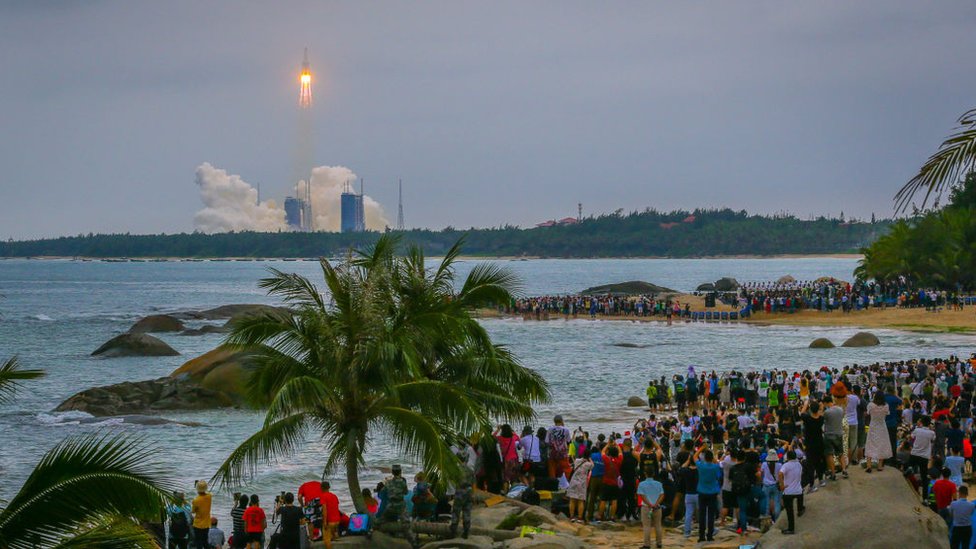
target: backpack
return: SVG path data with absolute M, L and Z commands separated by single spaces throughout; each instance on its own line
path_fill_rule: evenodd
M 323 509 L 319 498 L 314 498 L 302 509 L 306 519 L 314 528 L 319 529 L 322 527 L 323 517 Z
M 183 509 L 170 510 L 170 524 L 169 531 L 172 538 L 180 540 L 185 539 L 189 536 L 190 530 L 186 514 Z
M 354 513 L 349 516 L 349 521 L 347 529 L 347 535 L 368 535 L 371 528 L 370 516 L 368 514 Z
M 731 491 L 737 496 L 746 495 L 750 492 L 752 484 L 745 463 L 735 465 L 730 469 Z
M 520 498 L 522 502 L 531 505 L 539 505 L 541 500 L 540 495 L 533 486 L 528 486 L 522 493 Z

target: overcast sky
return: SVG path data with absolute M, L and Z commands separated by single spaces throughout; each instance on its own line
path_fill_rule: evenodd
M 0 2 L 0 239 L 100 232 L 154 233 L 192 231 L 194 213 L 202 207 L 194 171 L 204 161 L 261 186 L 263 197 L 280 199 L 289 193 L 298 143 L 297 74 L 304 47 L 309 47 L 314 78 L 315 165 L 344 165 L 366 179 L 367 190 L 396 220 L 396 178 L 404 178 L 406 225 L 416 227 L 523 225 L 574 214 L 580 201 L 586 214 L 651 207 L 661 209 L 727 206 L 768 213 L 890 215 L 893 195 L 951 130 L 960 114 L 976 105 L 976 2 L 944 0 L 934 4 L 909 0 L 813 2 L 457 2 Z

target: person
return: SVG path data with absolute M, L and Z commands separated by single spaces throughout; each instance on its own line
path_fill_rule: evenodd
M 339 502 L 337 496 L 330 491 L 331 486 L 328 481 L 321 481 L 320 486 L 321 492 L 320 499 L 322 507 L 323 516 L 322 537 L 324 545 L 327 549 L 332 547 L 332 542 L 338 535 L 338 528 L 341 517 L 339 509 Z
M 267 526 L 266 514 L 259 504 L 259 498 L 257 494 L 252 494 L 249 499 L 249 505 L 242 517 L 245 524 L 245 533 L 246 549 L 262 549 L 264 540 L 264 532 Z
M 651 475 L 652 471 L 648 470 L 645 474 L 645 479 L 637 486 L 637 493 L 641 498 L 641 519 L 643 535 L 643 544 L 642 549 L 650 549 L 651 531 L 653 526 L 655 533 L 656 547 L 661 549 L 663 542 L 662 511 L 661 506 L 665 498 L 662 484 Z
M 722 474 L 722 469 L 714 460 L 714 454 L 703 445 L 696 450 L 693 459 L 696 463 L 698 471 L 698 482 L 697 489 L 699 498 L 699 536 L 698 541 L 714 541 L 714 524 L 718 509 L 717 499 L 721 490 Z M 697 459 L 703 455 L 703 460 Z
M 171 549 L 188 549 L 191 531 L 192 515 L 191 507 L 185 503 L 185 495 L 181 492 L 173 492 L 173 502 L 167 506 L 167 517 L 169 521 L 169 537 Z
M 249 499 L 247 495 L 242 495 L 238 496 L 237 505 L 231 510 L 232 526 L 232 549 L 243 549 L 246 545 L 246 539 L 247 537 L 243 515 L 248 506 Z
M 697 466 L 693 460 L 690 453 L 684 462 L 678 472 L 677 477 L 677 481 L 679 485 L 679 490 L 684 493 L 684 504 L 685 508 L 684 527 L 683 533 L 686 538 L 690 538 L 692 530 L 692 525 L 694 517 L 698 515 L 699 503 L 697 488 L 698 480 L 698 473 Z
M 720 465 L 722 472 L 722 507 L 719 518 L 720 524 L 724 523 L 726 517 L 731 517 L 737 508 L 737 497 L 732 493 L 731 482 L 731 470 L 738 462 L 736 456 L 740 454 L 730 445 L 730 449 L 722 459 Z
M 587 495 L 587 489 L 588 477 L 593 466 L 589 456 L 585 455 L 576 459 L 573 470 L 566 493 L 569 500 L 569 515 L 572 522 L 579 522 L 581 523 L 585 521 L 585 511 Z
M 820 480 L 820 487 L 826 486 L 825 471 L 825 444 L 823 427 L 824 423 L 823 410 L 819 402 L 809 400 L 805 401 L 800 413 L 803 425 L 804 442 L 807 462 L 813 473 L 813 480 L 810 491 L 815 492 L 818 488 L 816 481 Z
M 363 488 L 362 491 L 364 503 L 366 506 L 368 513 L 374 515 L 377 513 L 379 507 L 379 503 L 377 499 L 373 496 L 371 491 L 367 488 Z
M 888 432 L 889 444 L 891 451 L 891 456 L 888 460 L 889 464 L 894 465 L 894 456 L 897 450 L 897 445 L 896 441 L 898 428 L 903 400 L 894 393 L 894 387 L 890 387 L 891 390 L 884 392 L 884 398 L 888 408 L 889 412 L 885 420 L 885 424 Z
M 974 503 L 968 500 L 968 488 L 965 484 L 958 488 L 958 498 L 951 503 L 949 507 L 949 513 L 951 517 L 952 525 L 952 531 L 950 537 L 950 549 L 969 549 L 972 536 L 972 516 L 974 512 Z
M 463 522 L 462 538 L 467 539 L 470 531 L 473 499 L 473 472 L 465 466 L 462 465 L 462 474 L 455 489 L 454 498 L 452 508 L 452 515 L 450 529 L 451 537 L 456 537 L 459 522 Z
M 598 445 L 593 447 L 593 450 L 590 456 L 592 466 L 587 487 L 586 516 L 586 520 L 590 522 L 594 522 L 594 515 L 599 501 L 601 497 L 603 485 L 603 478 L 605 469 L 601 447 Z
M 512 428 L 509 424 L 504 424 L 497 427 L 493 433 L 501 452 L 501 457 L 503 464 L 503 492 L 507 492 L 511 485 L 519 480 L 521 474 L 518 450 L 519 436 L 515 434 Z
M 951 517 L 948 509 L 956 494 L 957 487 L 949 478 L 952 472 L 944 466 L 941 471 L 941 478 L 935 481 L 932 487 L 935 503 L 935 511 L 946 520 L 947 525 L 951 525 Z
M 787 528 L 783 530 L 783 534 L 791 535 L 795 533 L 794 501 L 798 504 L 796 516 L 802 516 L 805 512 L 802 483 L 802 466 L 797 459 L 796 451 L 789 448 L 786 455 L 787 461 L 780 469 L 778 476 L 779 489 L 783 494 L 783 505 L 787 514 Z
M 824 431 L 823 436 L 826 464 L 830 480 L 835 481 L 838 467 L 844 479 L 849 477 L 846 468 L 847 459 L 844 450 L 844 439 L 847 434 L 842 426 L 846 415 L 845 409 L 841 407 L 842 399 L 835 396 L 831 397 L 831 404 L 824 412 Z M 856 425 L 853 432 L 856 447 Z
M 406 536 L 409 542 L 413 543 L 413 534 L 410 522 L 407 515 L 406 498 L 409 491 L 406 481 L 402 476 L 402 467 L 398 464 L 394 464 L 391 469 L 392 477 L 384 486 L 381 496 L 382 501 L 378 517 L 383 523 L 391 523 L 396 522 L 406 526 Z M 336 526 L 338 526 L 338 503 L 336 499 Z M 331 549 L 331 540 L 326 547 Z
M 278 515 L 280 518 L 280 528 L 277 548 L 282 549 L 300 549 L 301 536 L 300 531 L 306 521 L 302 509 L 294 505 L 295 497 L 290 491 L 283 496 L 283 503 L 278 510 Z
M 192 501 L 191 511 L 193 518 L 193 533 L 194 543 L 196 547 L 206 547 L 211 526 L 211 513 L 212 495 L 207 492 L 208 487 L 207 482 L 203 480 L 198 480 L 195 486 L 197 495 Z
M 866 472 L 872 473 L 872 460 L 878 467 L 879 471 L 883 470 L 885 461 L 893 456 L 889 440 L 886 419 L 889 414 L 889 410 L 884 393 L 879 390 L 875 394 L 871 402 L 868 406 L 866 415 L 870 426 L 867 435 L 865 450 Z
M 919 421 L 916 428 L 912 432 L 913 443 L 909 460 L 909 466 L 913 467 L 920 475 L 922 499 L 925 500 L 928 496 L 929 462 L 932 457 L 933 442 L 935 439 L 935 432 L 929 428 L 931 424 L 931 419 L 927 416 L 922 416 Z
M 623 520 L 628 521 L 634 520 L 639 521 L 639 516 L 637 504 L 636 488 L 637 484 L 639 460 L 638 454 L 634 451 L 632 438 L 625 438 L 622 447 L 622 460 L 620 468 L 620 476 L 622 483 L 619 496 L 618 511 Z
M 765 462 L 761 466 L 763 498 L 768 504 L 765 509 L 760 509 L 760 515 L 770 515 L 775 523 L 779 515 L 781 506 L 781 494 L 778 484 L 778 473 L 781 468 L 778 455 L 775 448 L 768 448 Z
M 570 474 L 571 471 L 568 454 L 568 450 L 571 437 L 570 431 L 564 424 L 563 417 L 557 414 L 554 418 L 554 424 L 548 431 L 545 438 L 545 443 L 548 448 L 548 473 L 550 478 L 558 478 L 563 474 Z
M 215 517 L 211 517 L 211 525 L 208 534 L 207 549 L 222 549 L 225 543 L 225 534 L 218 526 L 218 519 Z
M 961 454 L 962 452 L 961 448 L 953 448 L 955 447 L 949 449 L 949 454 L 945 460 L 945 466 L 950 469 L 951 473 L 950 480 L 957 486 L 961 486 L 963 482 L 962 478 L 965 459 Z
M 620 467 L 623 459 L 619 448 L 612 439 L 603 450 L 604 473 L 602 477 L 603 486 L 601 488 L 599 509 L 598 514 L 604 521 L 615 522 L 620 489 L 618 483 L 620 476 Z

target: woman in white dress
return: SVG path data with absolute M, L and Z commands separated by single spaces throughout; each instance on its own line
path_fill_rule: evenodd
M 585 505 L 587 494 L 588 478 L 593 465 L 588 456 L 576 459 L 574 465 L 573 471 L 566 494 L 570 501 L 569 506 L 570 519 L 574 522 L 583 522 L 584 519 Z
M 884 460 L 893 457 L 885 419 L 889 412 L 889 408 L 885 400 L 883 391 L 877 390 L 872 401 L 868 404 L 866 415 L 870 420 L 865 450 L 865 454 L 868 474 L 872 472 L 872 460 L 877 462 L 879 471 L 884 469 Z

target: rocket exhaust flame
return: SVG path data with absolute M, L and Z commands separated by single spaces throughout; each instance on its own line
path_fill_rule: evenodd
M 299 79 L 300 84 L 299 105 L 302 108 L 310 108 L 312 100 L 311 87 L 312 76 L 308 59 L 308 51 L 306 47 L 305 51 L 303 64 Z

